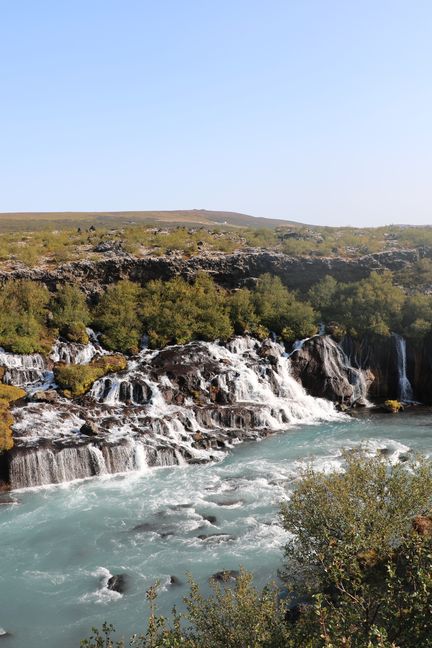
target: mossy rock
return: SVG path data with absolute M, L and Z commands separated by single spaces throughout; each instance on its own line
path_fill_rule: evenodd
M 26 395 L 26 391 L 21 388 L 12 385 L 0 384 L 0 401 L 4 401 L 9 404 L 22 398 Z
M 63 395 L 68 398 L 74 398 L 83 395 L 88 392 L 95 381 L 107 374 L 124 370 L 127 366 L 127 361 L 125 357 L 121 355 L 108 355 L 94 358 L 88 365 L 72 365 L 61 363 L 57 364 L 54 368 L 54 374 L 55 380 Z
M 402 403 L 401 403 L 397 400 L 386 400 L 384 403 L 384 407 L 388 412 L 392 413 L 396 413 L 403 410 L 404 409 Z

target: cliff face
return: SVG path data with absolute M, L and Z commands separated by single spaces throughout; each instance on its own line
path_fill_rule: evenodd
M 385 337 L 381 336 L 358 338 L 345 337 L 340 344 L 336 344 L 329 336 L 314 337 L 304 343 L 300 350 L 293 353 L 291 360 L 294 375 L 300 381 L 310 394 L 342 403 L 353 404 L 361 404 L 367 399 L 382 401 L 388 399 L 398 399 L 404 401 L 415 401 L 426 404 L 432 404 L 432 338 L 427 338 L 420 343 L 394 335 Z
M 310 257 L 294 257 L 275 252 L 259 250 L 250 250 L 234 254 L 214 253 L 185 258 L 179 254 L 160 256 L 149 256 L 141 258 L 115 256 L 101 261 L 82 261 L 64 264 L 54 269 L 43 268 L 27 269 L 0 272 L 0 283 L 9 278 L 24 278 L 42 282 L 52 289 L 58 284 L 77 282 L 90 295 L 98 294 L 107 285 L 126 278 L 143 284 L 152 279 L 161 279 L 166 280 L 178 275 L 192 279 L 198 271 L 205 271 L 212 275 L 216 282 L 226 287 L 234 288 L 242 285 L 266 272 L 279 276 L 289 288 L 304 291 L 328 274 L 337 280 L 347 282 L 360 280 L 368 276 L 371 271 L 400 270 L 409 267 L 424 256 L 432 257 L 432 250 L 405 250 L 384 252 L 365 256 L 355 259 L 336 257 L 332 258 Z

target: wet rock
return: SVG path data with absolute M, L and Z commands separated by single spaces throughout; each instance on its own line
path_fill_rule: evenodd
M 361 404 L 367 396 L 367 392 L 374 377 L 371 371 L 363 371 L 353 367 L 342 349 L 331 337 L 327 336 L 316 336 L 306 341 L 301 349 L 295 352 L 291 357 L 292 374 L 312 396 L 326 398 L 333 401 L 347 405 L 351 405 L 357 402 Z
M 170 585 L 173 587 L 177 587 L 182 586 L 183 583 L 182 582 L 179 578 L 173 575 L 174 576 L 170 576 Z
M 88 436 L 96 436 L 99 434 L 100 430 L 97 424 L 92 421 L 86 421 L 81 427 L 79 431 L 80 431 L 81 434 Z
M 123 594 L 127 591 L 128 587 L 128 576 L 124 574 L 118 574 L 110 577 L 107 584 L 107 588 L 112 591 L 114 591 L 118 593 Z
M 202 517 L 212 525 L 216 525 L 217 524 L 217 520 L 216 516 L 212 515 L 202 515 Z
M 219 534 L 201 534 L 197 536 L 197 538 L 203 541 L 216 542 L 218 543 L 223 542 L 234 541 L 235 537 L 229 534 L 221 533 Z
M 226 583 L 232 581 L 236 581 L 239 577 L 241 573 L 237 570 L 224 570 L 215 573 L 211 576 L 209 580 L 213 580 L 219 582 Z
M 57 401 L 59 397 L 57 392 L 54 390 L 49 389 L 51 390 L 41 391 L 35 392 L 32 396 L 32 400 L 39 402 L 45 402 L 52 403 Z

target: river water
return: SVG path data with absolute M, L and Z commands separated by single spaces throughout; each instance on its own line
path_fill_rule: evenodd
M 386 447 L 391 461 L 413 449 L 427 453 L 431 448 L 432 417 L 428 411 L 396 415 L 370 415 L 323 424 L 295 427 L 259 442 L 245 443 L 236 447 L 220 463 L 151 469 L 122 476 L 104 477 L 47 488 L 13 492 L 16 503 L 0 505 L 0 626 L 11 634 L 0 638 L 2 648 L 78 648 L 80 640 L 88 635 L 92 626 L 100 626 L 106 619 L 115 624 L 120 634 L 128 635 L 142 628 L 146 611 L 145 590 L 158 579 L 161 584 L 159 603 L 161 611 L 167 613 L 186 591 L 185 574 L 189 571 L 206 588 L 209 576 L 222 569 L 237 569 L 241 565 L 254 571 L 259 585 L 274 576 L 281 565 L 281 549 L 286 537 L 277 520 L 278 503 L 287 496 L 302 468 L 310 460 L 320 469 L 329 470 L 340 466 L 340 448 L 364 444 L 372 453 Z M 109 574 L 128 574 L 130 590 L 122 596 L 105 588 Z M 183 585 L 171 586 L 170 579 L 174 575 Z

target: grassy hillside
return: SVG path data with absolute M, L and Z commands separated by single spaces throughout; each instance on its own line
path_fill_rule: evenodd
M 234 212 L 202 210 L 148 211 L 94 212 L 32 212 L 0 213 L 0 232 L 27 231 L 36 231 L 47 228 L 58 229 L 65 229 L 77 227 L 103 226 L 115 228 L 135 224 L 148 224 L 170 226 L 182 224 L 192 226 L 203 225 L 237 227 L 263 227 L 292 226 L 297 224 L 291 221 L 261 218 Z

